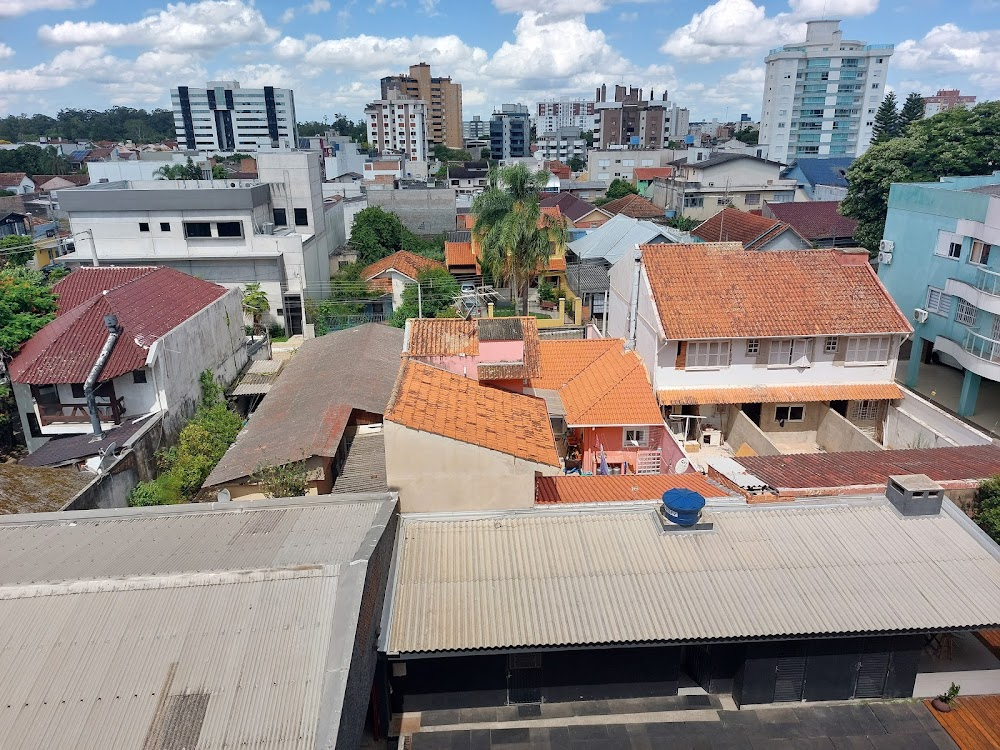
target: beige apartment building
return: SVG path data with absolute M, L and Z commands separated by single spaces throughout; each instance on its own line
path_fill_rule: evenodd
M 389 90 L 396 90 L 405 96 L 424 101 L 428 107 L 428 139 L 431 145 L 442 144 L 452 148 L 463 148 L 462 89 L 461 84 L 453 83 L 450 77 L 432 77 L 430 65 L 425 62 L 410 66 L 408 75 L 389 76 L 381 79 L 381 97 L 384 101 L 389 98 Z

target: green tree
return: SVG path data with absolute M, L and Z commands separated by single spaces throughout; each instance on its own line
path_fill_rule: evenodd
M 1000 102 L 985 102 L 969 110 L 957 108 L 912 123 L 905 136 L 874 145 L 855 161 L 847 173 L 848 193 L 839 209 L 842 214 L 858 220 L 859 224 L 855 239 L 872 253 L 876 252 L 879 240 L 883 237 L 890 184 L 923 181 L 936 181 L 943 176 L 964 176 L 991 173 L 1000 161 Z
M 436 159 L 444 163 L 451 162 L 465 162 L 472 161 L 471 155 L 468 150 L 454 149 L 450 148 L 442 144 L 434 144 L 433 149 L 433 154 Z
M 403 292 L 401 305 L 395 310 L 391 324 L 403 328 L 407 319 L 417 318 L 420 313 L 424 318 L 449 317 L 448 313 L 454 309 L 455 302 L 460 293 L 459 285 L 453 276 L 445 268 L 430 268 L 418 272 L 417 283 L 408 285 Z
M 11 266 L 25 266 L 31 261 L 34 253 L 33 237 L 22 235 L 8 235 L 0 239 L 0 268 Z
M 587 169 L 587 162 L 579 156 L 575 155 L 568 158 L 567 164 L 572 172 L 581 172 Z
M 211 172 L 213 180 L 224 180 L 228 178 L 229 174 L 225 167 L 220 164 L 217 164 L 212 166 Z
M 358 255 L 358 262 L 364 267 L 400 250 L 406 250 L 443 262 L 444 235 L 439 235 L 429 239 L 419 237 L 402 224 L 398 216 L 377 206 L 370 206 L 357 214 L 352 225 L 351 238 L 348 244 Z
M 8 266 L 0 271 L 0 355 L 9 358 L 14 356 L 25 342 L 55 317 L 56 305 L 56 298 L 40 273 L 23 266 Z
M 594 205 L 600 206 L 612 201 L 630 194 L 638 194 L 638 189 L 629 182 L 621 178 L 615 178 L 608 187 L 605 197 L 597 200 L 593 201 Z
M 254 335 L 263 331 L 263 318 L 271 310 L 266 292 L 262 290 L 260 283 L 252 282 L 247 284 L 243 291 L 242 308 L 244 315 L 250 318 Z
M 153 173 L 154 177 L 170 180 L 199 180 L 203 179 L 203 174 L 201 169 L 198 165 L 194 163 L 193 158 L 188 156 L 185 164 L 166 164 L 160 167 Z
M 875 116 L 872 140 L 873 144 L 884 142 L 897 136 L 900 129 L 900 118 L 897 108 L 897 100 L 894 92 L 889 92 L 882 102 Z
M 900 111 L 899 120 L 899 134 L 902 135 L 906 133 L 909 125 L 924 118 L 924 104 L 923 97 L 917 92 L 911 92 L 907 97 Z
M 278 466 L 260 465 L 250 477 L 264 496 L 270 498 L 283 498 L 304 496 L 308 487 L 309 473 L 306 463 L 302 460 Z
M 975 496 L 973 507 L 975 522 L 995 541 L 1000 543 L 1000 474 L 980 483 Z
M 702 221 L 682 216 L 676 216 L 665 220 L 666 225 L 685 232 L 689 232 L 696 228 Z
M 748 145 L 757 145 L 759 142 L 759 129 L 748 127 L 737 132 L 734 137 L 738 140 Z
M 594 144 L 594 135 L 593 131 L 581 131 L 581 137 L 586 141 L 588 148 L 592 148 Z
M 546 171 L 532 172 L 522 163 L 491 170 L 488 188 L 474 199 L 471 210 L 476 219 L 473 231 L 481 250 L 481 264 L 493 278 L 508 282 L 520 297 L 523 316 L 528 314 L 528 290 L 530 281 L 547 262 L 554 249 L 565 246 L 567 234 L 564 223 L 542 212 L 539 205 L 539 193 L 546 186 L 549 175 Z

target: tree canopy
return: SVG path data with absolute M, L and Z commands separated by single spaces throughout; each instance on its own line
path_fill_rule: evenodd
M 899 118 L 899 133 L 904 135 L 910 123 L 911 124 L 924 118 L 924 104 L 923 97 L 917 92 L 911 92 L 907 97 L 900 111 Z
M 759 129 L 751 127 L 747 127 L 735 133 L 734 138 L 748 145 L 757 145 L 759 141 Z
M 974 517 L 979 526 L 996 541 L 1000 544 L 1000 474 L 980 483 L 973 502 Z
M 332 121 L 328 122 L 326 117 L 323 121 L 309 121 L 299 122 L 297 126 L 299 135 L 303 137 L 318 136 L 324 135 L 329 130 L 343 136 L 347 136 L 360 145 L 367 146 L 367 126 L 363 119 L 354 121 L 342 114 L 336 113 Z
M 174 120 L 172 111 L 165 109 L 146 110 L 117 106 L 104 111 L 71 109 L 63 109 L 54 117 L 42 114 L 26 115 L 10 115 L 0 120 L 0 138 L 13 143 L 31 141 L 36 141 L 41 137 L 59 137 L 71 140 L 94 140 L 121 141 L 130 139 L 137 143 L 153 143 L 175 138 Z M 39 170 L 43 173 L 53 173 L 46 170 Z
M 417 284 L 410 284 L 403 290 L 402 303 L 394 312 L 392 325 L 402 328 L 408 318 L 417 318 L 420 313 L 424 318 L 445 317 L 454 317 L 455 309 L 455 300 L 460 292 L 459 284 L 445 268 L 427 268 L 417 274 Z
M 604 198 L 593 201 L 594 205 L 599 206 L 630 194 L 638 194 L 638 189 L 629 182 L 621 178 L 615 178 L 610 184 L 607 190 Z
M 160 167 L 153 174 L 158 178 L 169 180 L 200 180 L 204 178 L 201 167 L 194 163 L 193 159 L 189 156 L 185 164 L 166 164 Z M 221 170 L 220 175 L 226 170 L 220 165 L 215 165 L 212 171 L 214 179 L 216 176 L 216 169 Z M 218 178 L 224 180 L 224 174 Z
M 72 172 L 72 166 L 67 158 L 60 154 L 56 148 L 49 146 L 44 148 L 29 144 L 13 149 L 0 150 L 0 172 L 25 172 L 30 176 L 37 174 L 66 174 Z
M 369 206 L 358 213 L 354 218 L 349 245 L 358 255 L 358 263 L 364 266 L 377 261 L 400 250 L 405 250 L 437 260 L 443 260 L 443 236 L 431 241 L 419 237 L 403 225 L 398 216 L 377 206 Z
M 55 317 L 56 305 L 56 297 L 44 280 L 41 273 L 23 266 L 9 265 L 0 270 L 0 353 L 6 357 L 13 357 L 27 340 Z
M 860 221 L 854 238 L 872 253 L 876 252 L 884 231 L 890 184 L 895 183 L 935 181 L 944 176 L 963 176 L 990 174 L 1000 162 L 1000 102 L 984 102 L 969 110 L 957 108 L 912 123 L 904 136 L 873 145 L 853 163 L 847 174 L 849 184 L 848 193 L 840 208 L 840 213 Z
M 900 124 L 900 118 L 897 109 L 897 100 L 894 92 L 889 92 L 880 105 L 875 117 L 873 129 L 872 143 L 880 143 L 895 137 L 899 134 Z
M 568 159 L 567 164 L 572 172 L 581 172 L 587 169 L 587 161 L 576 154 Z

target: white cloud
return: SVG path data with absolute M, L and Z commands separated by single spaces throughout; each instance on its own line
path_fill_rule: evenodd
M 714 112 L 720 119 L 726 115 L 722 108 L 729 108 L 729 119 L 733 119 L 737 114 L 745 112 L 756 112 L 760 107 L 763 91 L 765 72 L 761 65 L 745 65 L 734 71 L 723 76 L 714 83 L 697 83 L 683 84 L 679 87 L 676 98 L 682 106 L 697 107 L 700 112 Z
M 955 76 L 965 76 L 980 89 L 977 93 L 993 97 L 1000 93 L 1000 29 L 965 30 L 954 24 L 949 23 L 932 28 L 921 40 L 906 40 L 896 46 L 893 61 L 900 69 L 920 71 L 922 76 L 940 75 L 942 79 L 937 87 L 947 87 L 953 84 Z
M 354 37 L 327 40 L 319 42 L 306 52 L 304 59 L 307 64 L 340 70 L 351 70 L 375 73 L 381 71 L 396 72 L 403 67 L 398 61 L 422 60 L 432 65 L 446 66 L 454 71 L 457 67 L 480 64 L 485 61 L 487 55 L 483 49 L 468 46 L 456 35 L 433 37 L 420 36 L 387 38 L 362 34 Z M 461 80 L 455 72 L 450 73 L 457 80 Z
M 210 52 L 234 44 L 248 44 L 273 41 L 279 34 L 269 27 L 261 14 L 255 7 L 240 0 L 203 0 L 202 2 L 168 4 L 166 9 L 147 16 L 133 23 L 83 22 L 65 22 L 52 26 L 42 26 L 37 33 L 43 42 L 61 45 L 98 44 L 113 46 L 130 45 L 164 49 Z
M 49 10 L 69 10 L 83 8 L 91 6 L 95 0 L 3 0 L 0 4 L 0 18 L 8 18 L 15 17 L 38 11 Z
M 789 0 L 789 4 L 794 15 L 802 19 L 844 18 L 869 15 L 878 9 L 879 0 L 818 0 Z
M 605 10 L 608 4 L 605 0 L 548 0 L 542 4 L 536 0 L 492 0 L 496 9 L 502 13 L 544 12 L 553 16 L 573 16 L 590 13 L 596 13 Z
M 262 88 L 266 86 L 273 86 L 283 88 L 294 88 L 295 80 L 290 71 L 281 65 L 269 64 L 252 64 L 218 71 L 213 75 L 213 80 L 238 80 L 243 88 Z
M 429 16 L 434 16 L 438 14 L 437 7 L 439 3 L 439 0 L 420 0 L 420 5 L 422 12 Z
M 0 60 L 9 58 L 14 56 L 15 52 L 10 46 L 0 42 Z
M 299 10 L 305 11 L 307 14 L 313 15 L 329 11 L 331 7 L 330 0 L 312 0 L 301 8 L 291 7 L 287 8 L 283 13 L 281 17 L 281 22 L 286 25 L 293 20 Z

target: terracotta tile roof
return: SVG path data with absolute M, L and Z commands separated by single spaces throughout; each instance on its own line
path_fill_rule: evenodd
M 477 366 L 477 377 L 480 381 L 493 380 L 529 379 L 538 376 L 541 371 L 540 342 L 536 317 L 512 317 L 510 318 L 483 318 L 475 320 L 477 327 L 477 337 L 479 341 L 523 341 L 523 361 L 516 363 L 502 363 L 480 362 Z
M 546 263 L 546 269 L 550 271 L 566 271 L 566 261 L 565 257 L 559 257 L 551 256 Z
M 543 207 L 558 206 L 563 215 L 573 222 L 577 221 L 591 213 L 602 210 L 566 191 L 555 194 L 548 195 L 541 200 L 540 205 Z
M 896 400 L 902 398 L 902 390 L 894 383 L 875 383 L 871 384 L 842 384 L 820 385 L 812 384 L 733 387 L 664 389 L 656 392 L 659 402 L 664 405 L 767 403 L 789 403 L 840 400 Z
M 368 285 L 369 289 L 386 294 L 393 294 L 393 284 L 391 278 L 383 277 L 381 278 L 368 279 Z
M 64 180 L 78 186 L 84 186 L 89 184 L 89 174 L 83 174 L 49 175 L 43 175 L 35 174 L 32 178 L 36 185 L 36 188 L 42 188 L 48 183 L 54 180 Z
M 794 488 L 883 487 L 890 475 L 925 474 L 933 480 L 941 483 L 964 480 L 980 480 L 1000 474 L 1000 448 L 990 445 L 939 448 L 745 457 L 734 458 L 743 467 L 775 489 Z
M 666 339 L 679 340 L 696 339 L 898 333 L 911 333 L 912 328 L 865 259 L 830 250 L 779 251 L 747 253 L 736 243 L 643 245 L 643 262 Z
M 535 478 L 535 502 L 539 504 L 661 500 L 663 493 L 670 489 L 683 488 L 697 492 L 706 498 L 730 497 L 729 493 L 719 487 L 700 474 L 694 472 L 682 474 L 591 476 L 556 476 Z
M 540 345 L 541 371 L 539 376 L 532 378 L 530 384 L 531 388 L 548 389 L 559 389 L 579 374 L 608 351 L 623 349 L 624 340 L 607 338 L 605 339 L 570 340 L 541 340 Z
M 362 273 L 362 278 L 369 280 L 391 269 L 395 270 L 411 279 L 415 280 L 420 271 L 432 268 L 445 268 L 444 263 L 404 250 L 400 250 L 366 267 Z
M 9 187 L 18 187 L 23 179 L 28 175 L 24 172 L 0 172 L 0 187 L 6 188 Z
M 588 366 L 558 391 L 566 412 L 566 423 L 571 426 L 627 425 L 660 425 L 663 420 L 643 363 L 635 352 L 617 347 L 610 349 Z
M 525 460 L 555 466 L 559 464 L 546 406 L 543 400 L 482 385 L 474 380 L 410 360 L 404 362 L 392 401 L 385 416 L 387 420 L 407 427 L 490 449 Z
M 630 217 L 640 219 L 646 219 L 663 217 L 665 213 L 664 209 L 658 208 L 646 199 L 635 194 L 630 194 L 604 204 L 599 208 L 610 214 L 623 214 Z
M 76 270 L 54 286 L 53 290 L 61 296 L 65 293 L 57 318 L 43 328 L 27 342 L 9 367 L 13 382 L 36 384 L 84 382 L 108 336 L 103 320 L 105 315 L 114 313 L 124 330 L 101 374 L 102 380 L 108 380 L 144 366 L 150 345 L 164 335 L 225 294 L 226 288 L 165 267 L 145 267 L 140 269 L 84 268 Z M 67 306 L 69 301 L 77 302 L 71 309 Z
M 633 170 L 636 181 L 649 181 L 658 178 L 663 178 L 670 177 L 673 173 L 674 169 L 669 166 L 662 167 L 637 167 Z
M 839 201 L 808 201 L 807 202 L 767 203 L 768 208 L 774 216 L 792 226 L 801 235 L 809 240 L 832 238 L 852 238 L 856 230 L 858 221 L 838 214 Z
M 770 219 L 734 208 L 724 208 L 712 217 L 703 222 L 690 233 L 707 242 L 719 242 L 734 241 L 739 242 L 747 250 L 757 250 L 786 231 L 791 231 L 796 234 L 794 229 L 787 224 L 777 219 Z M 803 247 L 808 247 L 810 243 L 802 237 L 798 237 Z
M 458 224 L 466 230 L 472 230 L 474 227 L 476 219 L 475 215 L 470 213 L 458 214 Z
M 438 318 L 434 319 L 415 319 L 407 323 L 407 333 L 408 337 L 404 343 L 405 353 L 415 357 L 437 357 L 462 355 L 477 356 L 479 352 L 479 343 L 476 320 Z
M 474 253 L 471 241 L 458 242 L 452 241 L 445 241 L 445 261 L 448 268 L 451 269 L 457 267 L 469 267 L 474 266 L 476 270 L 476 274 L 481 274 L 481 269 L 478 259 Z

